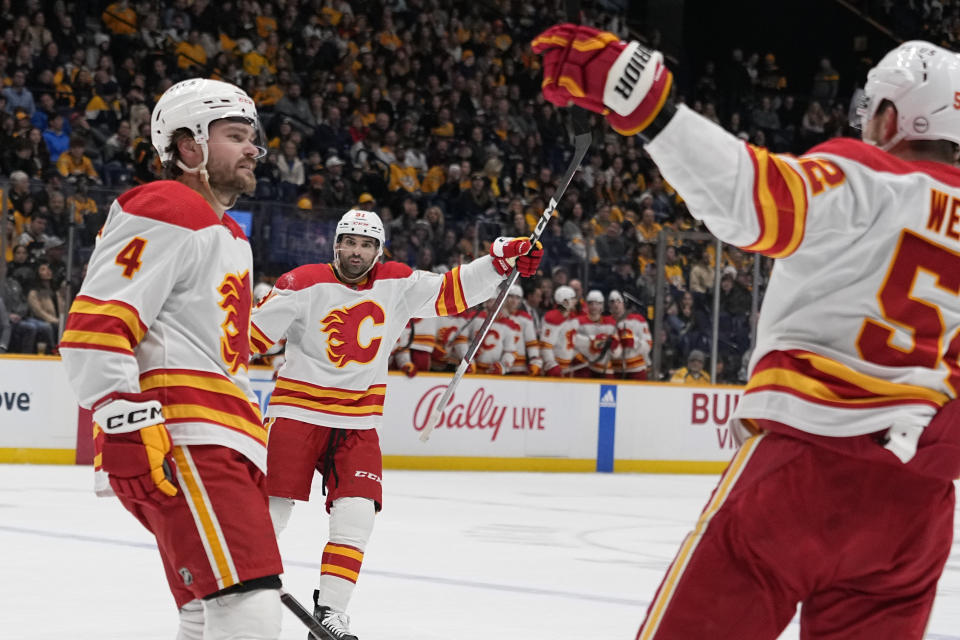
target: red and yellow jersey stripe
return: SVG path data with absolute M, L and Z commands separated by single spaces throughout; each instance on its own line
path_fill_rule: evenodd
M 753 201 L 761 231 L 758 239 L 742 249 L 763 254 L 775 258 L 782 258 L 791 255 L 801 243 L 804 235 L 808 210 L 808 202 L 806 185 L 801 174 L 782 157 L 763 148 L 747 145 L 748 154 L 753 165 L 755 177 L 753 193 Z
M 909 404 L 922 404 L 938 408 L 951 399 L 945 394 L 930 388 L 894 382 L 864 374 L 834 360 L 814 353 L 801 350 L 785 351 L 774 351 L 765 355 L 756 366 L 744 392 L 744 396 L 765 392 L 776 392 L 789 394 L 809 402 L 826 406 L 853 409 L 875 408 Z
M 250 341 L 251 353 L 258 354 L 266 353 L 276 342 L 272 340 L 251 321 L 250 328 Z
M 95 349 L 122 353 L 131 355 L 148 330 L 141 320 L 138 311 L 131 305 L 115 300 L 100 300 L 84 295 L 78 295 L 72 304 L 60 345 L 61 348 Z
M 444 274 L 439 293 L 436 300 L 435 307 L 437 314 L 441 316 L 455 315 L 466 310 L 467 305 L 460 276 L 460 267 L 458 266 Z
M 140 376 L 141 391 L 158 391 L 167 424 L 199 422 L 217 424 L 244 434 L 266 445 L 267 433 L 263 425 L 258 403 L 252 401 L 227 377 L 219 374 L 185 369 L 163 369 L 148 371 Z
M 386 388 L 386 384 L 376 384 L 362 391 L 332 387 L 325 387 L 283 377 L 279 377 L 270 401 L 271 406 L 280 405 L 292 406 L 335 416 L 354 417 L 382 416 Z

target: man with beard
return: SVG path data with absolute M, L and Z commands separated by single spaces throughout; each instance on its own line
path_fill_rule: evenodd
M 532 248 L 527 238 L 499 238 L 492 243 L 490 253 L 441 275 L 395 262 L 378 263 L 386 242 L 383 223 L 375 212 L 353 209 L 345 213 L 336 226 L 332 263 L 304 265 L 284 275 L 254 312 L 251 329 L 252 346 L 261 353 L 286 337 L 286 360 L 279 371 L 267 414 L 269 419 L 268 484 L 271 512 L 278 534 L 285 528 L 295 500 L 309 500 L 314 470 L 321 472 L 329 519 L 329 538 L 322 555 L 321 573 L 314 596 L 314 616 L 334 640 L 354 640 L 345 611 L 361 568 L 365 548 L 382 502 L 382 459 L 376 428 L 381 426 L 390 352 L 410 319 L 454 315 L 489 298 L 515 264 L 521 276 L 534 275 L 543 253 L 539 246 Z
M 252 258 L 249 243 L 237 223 L 225 214 L 243 193 L 254 192 L 254 168 L 265 152 L 256 107 L 246 93 L 231 84 L 194 78 L 169 87 L 152 113 L 151 136 L 167 179 L 132 188 L 115 200 L 89 263 L 87 276 L 72 306 L 60 347 L 69 378 L 82 406 L 93 411 L 98 494 L 115 496 L 156 538 L 170 590 L 179 609 L 179 640 L 244 638 L 274 640 L 280 635 L 281 611 L 279 592 L 282 568 L 268 508 L 265 478 L 267 436 L 248 377 Z

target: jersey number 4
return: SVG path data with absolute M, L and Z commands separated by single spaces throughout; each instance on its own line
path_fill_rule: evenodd
M 142 267 L 142 262 L 141 257 L 147 242 L 144 238 L 135 237 L 119 252 L 115 259 L 115 263 L 123 268 L 123 276 L 129 279 Z
M 857 348 L 864 359 L 882 365 L 903 367 L 914 366 L 936 369 L 943 357 L 950 373 L 947 382 L 955 392 L 960 392 L 960 330 L 956 330 L 943 351 L 946 329 L 940 308 L 933 303 L 913 297 L 912 292 L 919 271 L 923 271 L 934 276 L 937 287 L 953 295 L 960 295 L 960 255 L 906 230 L 902 235 L 884 283 L 878 294 L 881 312 L 890 323 L 909 330 L 914 338 L 911 348 L 906 350 L 891 343 L 896 329 L 887 324 L 868 318 L 864 322 L 857 340 Z

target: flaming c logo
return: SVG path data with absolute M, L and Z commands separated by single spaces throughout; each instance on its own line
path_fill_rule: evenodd
M 228 274 L 219 286 L 218 291 L 222 296 L 219 305 L 227 314 L 222 326 L 223 334 L 220 339 L 221 356 L 231 374 L 236 374 L 240 368 L 247 369 L 250 354 L 249 333 L 252 298 L 249 272 L 245 271 L 241 274 Z
M 382 338 L 374 337 L 365 345 L 361 344 L 360 331 L 364 322 L 369 319 L 375 327 L 385 322 L 385 313 L 379 305 L 372 301 L 365 301 L 356 305 L 333 310 L 321 321 L 323 332 L 328 334 L 327 355 L 338 368 L 342 368 L 352 360 L 360 364 L 366 364 L 374 359 L 378 351 Z

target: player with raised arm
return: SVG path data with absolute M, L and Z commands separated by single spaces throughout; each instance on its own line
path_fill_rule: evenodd
M 252 257 L 249 243 L 238 225 L 225 213 L 241 194 L 254 192 L 256 160 L 265 154 L 255 103 L 239 88 L 220 81 L 193 78 L 173 85 L 160 97 L 151 117 L 152 143 L 163 162 L 166 179 L 133 188 L 114 201 L 90 259 L 87 275 L 71 308 L 60 347 L 67 373 L 81 405 L 93 409 L 98 493 L 107 494 L 111 488 L 124 506 L 155 536 L 170 589 L 180 612 L 178 640 L 277 639 L 280 633 L 281 607 L 279 596 L 281 564 L 268 507 L 265 478 L 267 434 L 248 377 Z
M 381 220 L 373 211 L 349 210 L 336 226 L 333 263 L 304 265 L 280 277 L 271 295 L 254 311 L 252 329 L 253 347 L 261 351 L 286 336 L 286 357 L 267 411 L 270 425 L 268 491 L 277 534 L 286 527 L 295 500 L 309 500 L 314 471 L 321 473 L 329 518 L 329 537 L 322 554 L 321 575 L 314 595 L 315 617 L 333 640 L 355 640 L 345 612 L 359 574 L 376 515 L 382 505 L 382 458 L 376 429 L 381 425 L 390 351 L 410 318 L 456 314 L 488 298 L 515 264 L 522 276 L 534 275 L 543 253 L 539 247 L 532 250 L 528 238 L 497 238 L 487 255 L 440 275 L 393 262 L 379 263 L 384 247 L 384 232 Z
M 687 537 L 650 605 L 638 639 L 776 639 L 800 606 L 801 638 L 838 639 L 922 639 L 953 536 L 954 480 L 960 473 L 960 416 L 955 398 L 960 384 L 960 228 L 955 212 L 960 202 L 960 170 L 955 166 L 960 140 L 960 57 L 928 42 L 910 41 L 892 50 L 869 72 L 859 115 L 864 140 L 831 139 L 799 157 L 775 154 L 742 141 L 683 105 L 673 108 L 667 100 L 671 77 L 660 53 L 586 27 L 559 24 L 534 39 L 534 50 L 544 56 L 544 94 L 557 105 L 577 104 L 603 114 L 621 134 L 643 133 L 648 154 L 695 215 L 725 242 L 778 259 L 762 306 L 748 384 L 729 425 L 742 443 L 691 534 Z

